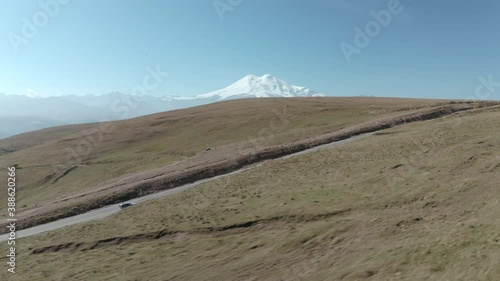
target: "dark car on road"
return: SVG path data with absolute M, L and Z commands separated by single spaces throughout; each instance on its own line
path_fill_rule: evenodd
M 119 204 L 120 209 L 123 209 L 131 206 L 134 205 L 133 203 L 129 202 L 124 202 Z

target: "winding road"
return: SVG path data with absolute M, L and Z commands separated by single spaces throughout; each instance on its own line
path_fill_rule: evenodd
M 128 201 L 137 204 L 150 200 L 179 193 L 203 183 L 225 177 L 258 167 L 263 163 L 269 161 L 276 161 L 280 159 L 285 159 L 317 151 L 323 149 L 335 147 L 341 145 L 363 138 L 373 135 L 375 133 L 368 133 L 349 138 L 347 139 L 315 147 L 291 154 L 278 159 L 268 160 L 262 162 L 230 173 L 205 179 L 199 181 L 145 196 L 136 198 Z M 89 212 L 48 223 L 25 229 L 16 232 L 16 239 L 34 235 L 72 225 L 104 218 L 121 211 L 117 205 L 111 205 L 102 208 L 93 210 Z M 7 241 L 9 236 L 8 232 L 7 234 L 0 235 L 0 242 Z

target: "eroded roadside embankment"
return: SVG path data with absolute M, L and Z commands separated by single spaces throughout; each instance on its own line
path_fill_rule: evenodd
M 30 254 L 35 254 L 52 253 L 64 251 L 68 252 L 92 250 L 105 247 L 118 245 L 131 244 L 156 240 L 167 237 L 172 237 L 179 234 L 196 235 L 209 235 L 215 232 L 224 232 L 236 230 L 248 229 L 257 226 L 263 226 L 270 225 L 274 223 L 295 224 L 312 222 L 324 220 L 333 217 L 345 215 L 351 213 L 352 209 L 347 209 L 313 215 L 297 215 L 277 216 L 264 219 L 251 220 L 239 223 L 217 227 L 207 227 L 195 229 L 191 231 L 183 231 L 164 229 L 154 232 L 142 233 L 126 236 L 113 237 L 94 241 L 71 242 L 37 248 L 32 250 Z
M 82 195 L 80 200 L 76 199 L 73 204 L 52 208 L 18 220 L 18 228 L 23 229 L 73 216 L 106 206 L 157 192 L 163 190 L 174 188 L 201 180 L 229 173 L 259 162 L 285 156 L 318 146 L 347 139 L 354 136 L 374 132 L 407 123 L 434 119 L 457 112 L 481 107 L 485 104 L 467 102 L 462 103 L 452 103 L 448 105 L 407 114 L 363 123 L 334 132 L 295 142 L 287 145 L 280 145 L 254 151 L 249 153 L 202 166 L 195 166 L 178 173 L 166 173 L 151 178 L 138 179 L 134 182 L 128 183 L 126 187 L 118 184 L 115 189 L 109 188 L 97 196 L 86 198 Z M 4 222 L 0 226 L 0 233 L 5 233 L 6 226 Z

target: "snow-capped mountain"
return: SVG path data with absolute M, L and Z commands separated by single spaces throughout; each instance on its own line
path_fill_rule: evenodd
M 246 76 L 233 84 L 223 89 L 209 93 L 196 96 L 197 99 L 212 98 L 220 100 L 257 97 L 257 98 L 268 97 L 311 97 L 324 96 L 323 94 L 319 94 L 312 90 L 305 87 L 292 85 L 269 74 L 266 74 L 260 77 L 252 74 Z
M 102 95 L 67 95 L 47 97 L 32 94 L 28 91 L 25 95 L 12 95 L 0 94 L 0 138 L 29 131 L 58 125 L 126 119 L 160 112 L 196 106 L 224 100 L 245 98 L 280 97 L 313 97 L 324 96 L 305 87 L 295 86 L 274 77 L 270 73 L 260 77 L 255 75 L 248 75 L 231 85 L 216 91 L 192 97 L 169 96 L 133 95 L 126 93 L 114 92 Z

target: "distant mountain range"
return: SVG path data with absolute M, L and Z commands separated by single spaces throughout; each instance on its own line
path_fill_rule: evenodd
M 126 119 L 154 113 L 190 107 L 226 100 L 246 98 L 285 97 L 312 97 L 325 96 L 305 87 L 295 86 L 274 77 L 270 73 L 260 77 L 255 75 L 248 75 L 228 87 L 213 92 L 192 97 L 152 96 L 147 95 L 140 96 L 114 92 L 102 95 L 70 95 L 54 97 L 37 97 L 25 95 L 12 95 L 0 94 L 0 138 L 6 137 L 25 132 L 61 125 Z

